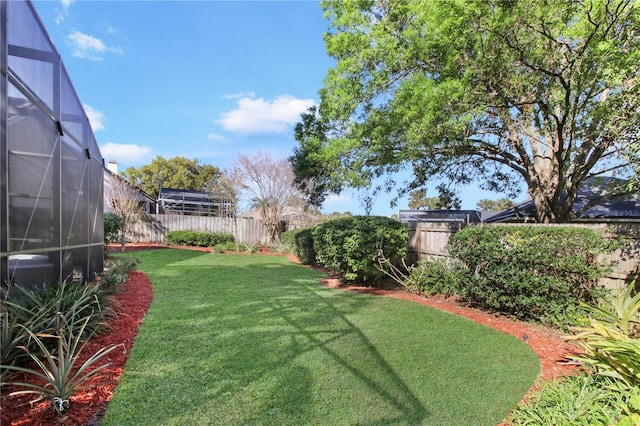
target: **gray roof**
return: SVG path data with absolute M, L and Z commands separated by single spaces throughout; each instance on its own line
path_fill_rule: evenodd
M 613 186 L 617 186 L 627 181 L 611 177 L 598 177 L 589 179 L 579 190 L 578 195 L 573 206 L 573 212 L 576 213 L 580 211 L 592 200 L 603 197 L 602 201 L 591 207 L 580 215 L 578 219 L 591 219 L 596 218 L 619 219 L 640 219 L 640 195 L 636 192 L 620 196 L 608 197 L 605 196 L 607 190 Z M 509 221 L 535 218 L 535 207 L 533 201 L 530 199 L 515 206 L 483 219 L 484 223 L 499 222 L 505 222 Z

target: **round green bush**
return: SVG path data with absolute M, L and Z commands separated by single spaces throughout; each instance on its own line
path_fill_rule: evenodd
M 449 240 L 449 253 L 462 262 L 467 271 L 467 278 L 460 287 L 460 295 L 470 303 L 483 309 L 504 313 L 525 320 L 534 320 L 550 325 L 561 325 L 578 315 L 577 310 L 581 301 L 588 303 L 595 302 L 604 292 L 598 281 L 607 272 L 608 266 L 600 262 L 601 254 L 606 253 L 613 245 L 591 229 L 587 228 L 531 225 L 519 226 L 470 226 L 458 232 Z
M 314 246 L 313 231 L 313 227 L 309 228 L 303 228 L 285 232 L 281 235 L 282 240 L 286 246 L 288 251 L 296 255 L 302 264 L 310 265 L 316 263 L 316 254 Z
M 375 282 L 386 275 L 376 267 L 376 259 L 381 250 L 392 263 L 397 264 L 406 256 L 408 243 L 408 228 L 396 220 L 387 217 L 377 216 L 353 216 L 329 220 L 320 224 L 312 230 L 317 263 L 336 271 L 342 272 L 345 279 L 367 282 Z

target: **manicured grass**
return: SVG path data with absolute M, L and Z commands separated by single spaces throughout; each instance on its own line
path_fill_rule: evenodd
M 494 425 L 502 420 L 532 385 L 540 368 L 534 352 L 519 340 L 461 318 L 410 302 L 325 288 L 319 281 L 322 274 L 277 256 L 215 254 L 170 249 L 135 253 L 153 285 L 155 297 L 138 335 L 126 367 L 102 425 L 384 425 Z

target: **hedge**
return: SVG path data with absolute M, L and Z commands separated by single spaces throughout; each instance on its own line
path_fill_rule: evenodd
M 168 244 L 192 246 L 205 247 L 212 247 L 221 244 L 234 243 L 235 239 L 232 234 L 224 233 L 212 233 L 193 231 L 169 231 L 167 233 L 166 240 Z
M 456 233 L 449 241 L 449 253 L 463 263 L 468 277 L 460 285 L 459 291 L 461 296 L 474 306 L 511 315 L 523 320 L 534 320 L 551 325 L 556 325 L 577 310 L 580 302 L 593 303 L 603 294 L 604 289 L 598 284 L 598 280 L 605 275 L 610 267 L 599 260 L 602 254 L 613 248 L 612 244 L 591 229 L 574 227 L 538 226 L 470 226 Z
M 386 275 L 377 269 L 375 259 L 381 249 L 386 257 L 396 264 L 406 256 L 408 240 L 408 228 L 396 220 L 387 217 L 377 216 L 351 216 L 331 220 L 321 223 L 313 229 L 313 239 L 317 263 L 343 273 L 345 279 L 369 282 L 375 282 Z
M 304 264 L 311 265 L 316 263 L 316 254 L 314 246 L 313 233 L 313 227 L 303 228 L 285 232 L 281 236 L 282 241 L 286 246 L 288 251 L 296 255 L 301 263 Z

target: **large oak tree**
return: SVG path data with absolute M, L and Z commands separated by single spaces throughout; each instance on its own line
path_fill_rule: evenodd
M 307 111 L 295 131 L 300 144 L 291 159 L 298 183 L 306 186 L 315 201 L 346 187 L 364 188 L 377 178 L 387 177 L 382 189 L 400 188 L 400 193 L 409 192 L 435 180 L 453 184 L 477 181 L 486 189 L 513 195 L 524 182 L 537 210 L 539 222 L 562 222 L 582 213 L 571 211 L 580 185 L 593 176 L 629 173 L 629 165 L 623 151 L 636 142 L 640 120 L 640 92 L 638 65 L 640 61 L 640 24 L 634 0 L 427 0 L 383 0 L 357 1 L 325 0 L 322 5 L 333 27 L 325 36 L 327 52 L 337 61 L 326 77 L 318 110 Z M 393 182 L 393 177 L 401 170 L 410 170 L 412 178 L 406 182 Z M 606 194 L 617 194 L 625 188 L 607 188 Z

